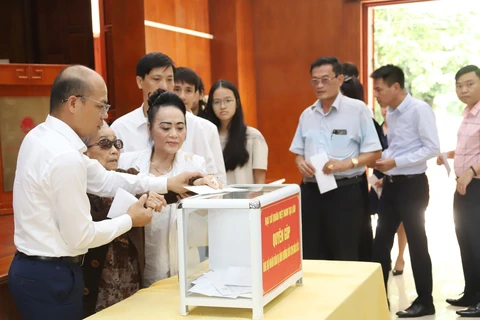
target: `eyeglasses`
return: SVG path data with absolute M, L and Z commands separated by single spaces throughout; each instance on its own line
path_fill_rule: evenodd
M 123 141 L 119 139 L 113 140 L 114 141 L 105 138 L 100 140 L 97 143 L 87 146 L 87 148 L 90 148 L 97 145 L 102 149 L 106 149 L 106 150 L 110 149 L 114 145 L 116 149 L 121 150 L 123 147 Z
M 232 106 L 235 102 L 235 100 L 233 99 L 226 99 L 225 101 L 219 100 L 217 100 L 213 101 L 213 105 L 214 107 L 218 107 L 222 105 L 222 103 L 227 107 Z
M 331 77 L 325 76 L 327 77 L 322 77 L 321 79 L 313 78 L 310 81 L 311 85 L 314 86 L 318 86 L 318 84 L 326 85 L 330 83 L 330 81 L 338 77 L 339 76 Z
M 110 109 L 111 105 L 85 96 L 81 95 L 75 95 L 75 97 L 79 98 L 83 98 L 99 104 L 100 106 L 96 106 L 99 108 L 103 108 L 103 111 L 105 114 L 108 113 L 109 109 Z M 62 103 L 64 103 L 68 101 L 68 98 L 62 100 Z

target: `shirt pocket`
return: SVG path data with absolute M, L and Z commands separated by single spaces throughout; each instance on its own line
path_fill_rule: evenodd
M 352 137 L 349 135 L 344 135 L 332 134 L 331 141 L 331 155 L 333 158 L 337 158 L 342 159 L 348 157 L 350 154 L 350 148 Z
M 327 152 L 328 141 L 327 140 L 327 133 L 321 130 L 309 130 L 305 136 L 305 158 L 309 161 L 310 157 L 323 152 Z

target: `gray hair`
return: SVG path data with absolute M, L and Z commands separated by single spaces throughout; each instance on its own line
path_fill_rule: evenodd
M 84 142 L 84 143 L 86 146 L 90 145 L 91 141 L 94 136 L 89 136 L 91 137 L 85 137 L 80 139 Z M 104 121 L 103 120 L 103 124 L 101 128 L 109 128 L 109 125 Z

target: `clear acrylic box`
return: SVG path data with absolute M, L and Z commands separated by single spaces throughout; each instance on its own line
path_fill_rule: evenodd
M 200 306 L 242 308 L 252 309 L 253 319 L 262 319 L 264 306 L 293 284 L 302 285 L 302 269 L 300 187 L 294 184 L 279 185 L 238 185 L 230 186 L 244 191 L 190 197 L 182 200 L 177 204 L 178 252 L 180 295 L 180 313 L 187 316 L 189 306 Z

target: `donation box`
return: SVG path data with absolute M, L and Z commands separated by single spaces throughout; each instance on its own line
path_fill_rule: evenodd
M 302 250 L 300 192 L 299 186 L 294 184 L 278 185 L 233 185 L 230 192 L 195 196 L 181 200 L 177 207 L 179 281 L 180 287 L 180 313 L 187 316 L 189 306 L 199 306 L 241 308 L 252 309 L 253 319 L 263 319 L 263 307 L 289 287 L 302 284 Z

